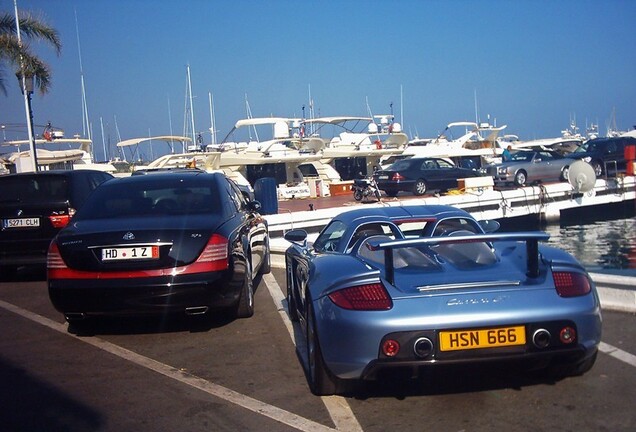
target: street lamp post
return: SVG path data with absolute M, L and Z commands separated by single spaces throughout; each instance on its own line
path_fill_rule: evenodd
M 33 167 L 33 171 L 36 172 L 39 170 L 38 166 L 36 148 L 33 127 L 33 115 L 31 103 L 34 85 L 34 76 L 27 76 L 20 72 L 16 73 L 25 102 L 25 110 L 27 118 L 27 124 L 29 139 L 30 156 Z
M 33 128 L 33 118 L 31 106 L 31 96 L 33 92 L 34 84 L 34 77 L 32 72 L 30 73 L 26 70 L 22 57 L 20 60 L 20 70 L 16 73 L 20 86 L 21 91 L 24 97 L 25 108 L 27 119 L 27 124 L 29 137 L 31 161 L 33 166 L 33 171 L 37 173 L 38 169 L 37 158 Z M 14 0 L 14 5 L 16 28 L 16 34 L 19 45 L 22 46 L 21 38 L 20 21 L 18 11 L 17 0 Z

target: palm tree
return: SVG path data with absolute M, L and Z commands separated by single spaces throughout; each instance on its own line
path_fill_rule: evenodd
M 47 24 L 35 18 L 30 13 L 19 13 L 19 25 L 22 39 L 21 44 L 18 40 L 15 23 L 15 17 L 9 13 L 0 13 L 0 89 L 6 96 L 7 92 L 4 80 L 4 70 L 6 64 L 16 68 L 17 74 L 23 73 L 28 77 L 34 76 L 35 85 L 42 95 L 49 90 L 51 81 L 51 72 L 49 66 L 31 52 L 28 40 L 39 40 L 50 44 L 55 50 L 58 56 L 62 50 L 58 32 Z

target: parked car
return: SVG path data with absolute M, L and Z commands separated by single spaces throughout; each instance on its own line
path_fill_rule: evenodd
M 476 170 L 458 167 L 449 161 L 441 158 L 409 158 L 397 161 L 385 169 L 374 172 L 374 177 L 380 190 L 384 191 L 389 197 L 395 197 L 400 191 L 413 193 L 417 195 L 422 195 L 430 191 L 439 190 L 443 191 L 457 187 L 457 179 L 475 177 L 481 174 Z
M 128 177 L 109 182 L 95 192 L 75 216 L 72 223 L 60 232 L 51 243 L 48 255 L 48 288 L 52 304 L 75 326 L 81 326 L 86 318 L 111 315 L 171 314 L 201 315 L 217 309 L 231 310 L 238 317 L 248 317 L 254 314 L 254 278 L 257 272 L 266 273 L 270 272 L 270 250 L 267 223 L 258 212 L 261 204 L 256 201 L 247 202 L 235 183 L 221 173 L 191 172 L 178 171 Z
M 3 276 L 10 276 L 19 266 L 30 265 L 44 265 L 50 241 L 60 229 L 67 225 L 75 213 L 83 204 L 90 193 L 102 183 L 113 178 L 110 174 L 95 170 L 75 170 L 55 171 L 48 171 L 13 174 L 0 176 L 0 219 L 1 223 L 0 238 L 0 268 Z
M 593 282 L 583 266 L 563 250 L 538 244 L 550 235 L 540 232 L 494 233 L 500 225 L 494 221 L 477 222 L 468 212 L 449 206 L 424 205 L 357 209 L 342 213 L 331 220 L 312 244 L 308 243 L 306 231 L 298 229 L 287 232 L 285 237 L 291 244 L 285 253 L 289 318 L 300 323 L 300 332 L 306 339 L 308 380 L 313 393 L 322 395 L 354 391 L 356 382 L 380 378 L 387 370 L 400 368 L 415 374 L 425 369 L 452 364 L 475 364 L 494 361 L 511 362 L 557 377 L 583 374 L 594 365 L 601 336 L 601 316 L 599 299 Z
M 598 138 L 590 140 L 584 143 L 577 149 L 568 155 L 568 157 L 582 160 L 590 164 L 598 177 L 612 173 L 625 172 L 626 168 L 625 147 L 628 145 L 636 145 L 636 138 L 632 137 L 613 137 L 609 138 Z
M 519 150 L 511 153 L 510 159 L 499 164 L 490 165 L 485 168 L 486 173 L 493 177 L 495 184 L 513 183 L 518 186 L 524 186 L 536 182 L 542 182 L 550 180 L 558 180 L 567 181 L 569 177 L 569 167 L 573 160 L 563 156 L 555 151 L 545 150 Z

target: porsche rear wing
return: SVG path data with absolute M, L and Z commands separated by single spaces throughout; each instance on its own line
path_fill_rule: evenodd
M 423 237 L 411 239 L 405 239 L 386 241 L 369 239 L 367 246 L 370 250 L 384 250 L 384 254 L 387 280 L 393 284 L 395 271 L 393 257 L 393 250 L 397 248 L 424 246 L 434 246 L 444 244 L 487 242 L 510 241 L 525 241 L 526 245 L 527 261 L 527 276 L 532 278 L 539 276 L 539 254 L 538 243 L 549 239 L 550 235 L 543 232 L 513 232 L 507 233 L 471 234 L 454 236 L 428 237 Z

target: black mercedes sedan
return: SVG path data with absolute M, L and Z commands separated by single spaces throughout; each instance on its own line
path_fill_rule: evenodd
M 446 159 L 438 158 L 414 158 L 399 160 L 383 170 L 376 171 L 374 177 L 380 190 L 384 191 L 389 197 L 396 197 L 399 191 L 411 192 L 417 195 L 423 195 L 428 192 L 439 190 L 443 191 L 458 187 L 457 179 L 481 176 L 478 171 L 471 169 L 458 167 Z
M 254 312 L 254 277 L 258 272 L 268 273 L 271 267 L 268 228 L 265 219 L 259 214 L 260 202 L 248 202 L 234 182 L 221 173 L 183 172 L 160 173 L 150 176 L 134 176 L 113 180 L 102 185 L 75 215 L 70 224 L 58 233 L 49 246 L 47 268 L 49 296 L 54 306 L 71 323 L 81 327 L 87 318 L 98 316 L 183 314 L 188 315 L 201 315 L 222 309 L 229 310 L 237 317 L 251 317 Z

